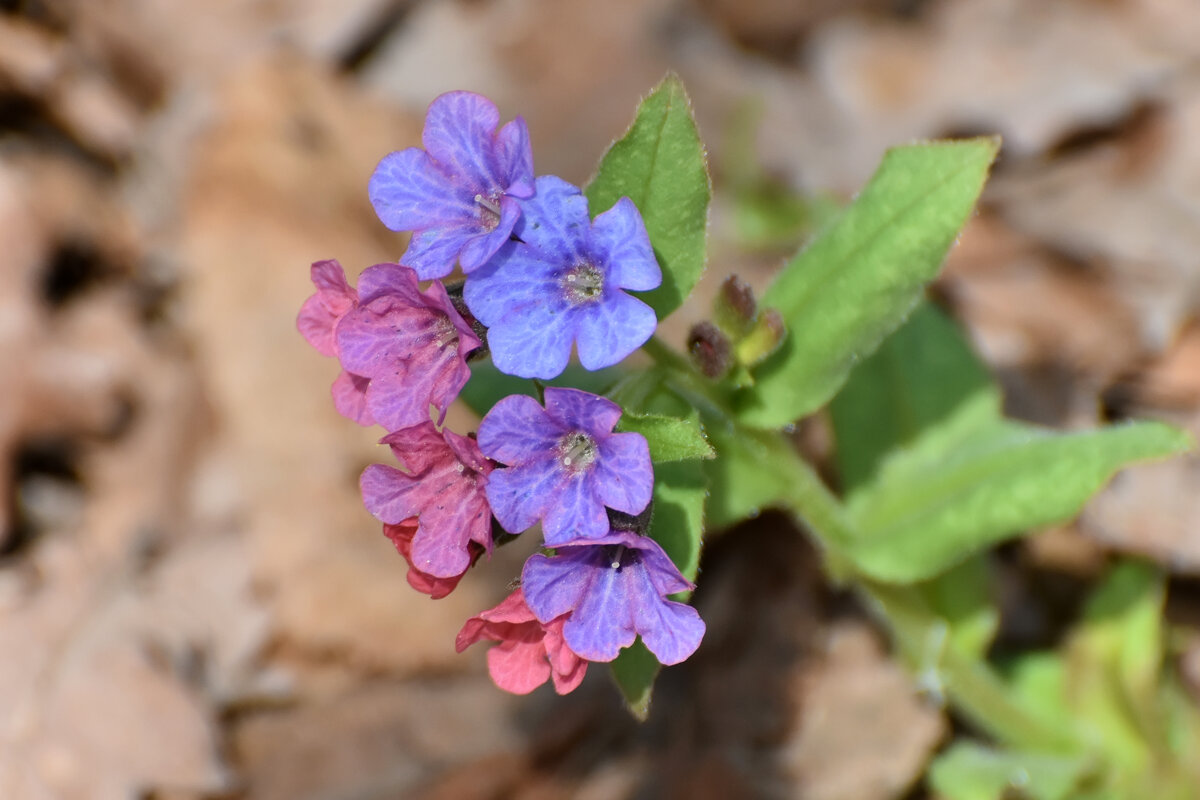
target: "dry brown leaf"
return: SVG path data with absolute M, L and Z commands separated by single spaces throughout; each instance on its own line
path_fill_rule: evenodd
M 889 800 L 901 796 L 923 772 L 925 765 L 947 728 L 943 715 L 917 698 L 911 679 L 883 653 L 875 634 L 861 623 L 835 624 L 830 633 L 829 648 L 820 666 L 801 674 L 797 687 L 802 711 L 798 729 L 780 756 L 802 790 L 802 796 L 814 800 Z

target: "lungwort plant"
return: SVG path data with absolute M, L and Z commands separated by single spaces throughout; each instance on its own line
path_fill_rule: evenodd
M 550 680 L 560 694 L 578 687 L 589 665 L 607 664 L 632 713 L 645 716 L 657 672 L 690 657 L 706 630 L 689 599 L 704 540 L 771 506 L 789 511 L 820 545 L 831 578 L 860 592 L 931 699 L 947 703 L 975 735 L 954 741 L 931 766 L 930 785 L 951 800 L 1194 797 L 1200 722 L 1163 663 L 1163 579 L 1150 567 L 1126 562 L 1111 570 L 1063 648 L 999 662 L 988 657 L 997 618 L 985 551 L 1003 541 L 1069 518 L 1118 470 L 1133 462 L 1177 454 L 1192 446 L 1187 436 L 1163 424 L 1142 422 L 1063 434 L 1004 418 L 998 389 L 950 320 L 925 300 L 925 292 L 972 211 L 1000 145 L 994 138 L 919 143 L 890 150 L 866 188 L 785 265 L 759 300 L 736 278 L 725 281 L 708 322 L 695 327 L 684 352 L 656 338 L 657 323 L 684 303 L 704 271 L 711 186 L 705 155 L 682 84 L 670 76 L 643 100 L 627 133 L 610 147 L 586 187 L 536 172 L 528 131 L 519 117 L 503 125 L 493 103 L 468 91 L 442 95 L 430 105 L 421 146 L 385 155 L 368 185 L 382 224 L 413 236 L 399 262 L 368 266 L 353 289 L 335 260 L 312 265 L 316 292 L 300 312 L 299 329 L 312 344 L 344 367 L 332 389 L 336 409 L 361 425 L 381 425 L 396 463 L 370 465 L 360 479 L 364 502 L 408 563 L 408 582 L 436 599 L 452 591 L 476 562 L 515 535 L 543 537 L 508 599 L 463 623 L 458 648 L 486 640 L 490 673 L 499 687 L 523 694 Z M 840 492 L 832 491 L 795 449 L 790 434 L 798 420 L 826 408 L 835 433 Z M 475 435 L 442 427 L 447 406 L 459 397 L 483 418 Z M 465 279 L 443 283 L 457 265 Z

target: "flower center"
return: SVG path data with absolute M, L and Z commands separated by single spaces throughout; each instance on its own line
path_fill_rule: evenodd
M 434 346 L 440 349 L 452 344 L 457 344 L 458 340 L 458 332 L 453 323 L 449 318 L 443 314 L 438 314 L 434 320 L 429 335 Z
M 576 431 L 565 435 L 560 439 L 558 447 L 560 460 L 563 466 L 575 473 L 583 471 L 595 461 L 597 454 L 597 448 L 595 442 L 591 437 L 584 433 Z
M 624 545 L 618 545 L 613 553 L 611 563 L 610 565 L 613 570 L 619 570 L 622 564 L 621 560 L 625 553 L 626 549 Z
M 481 194 L 476 194 L 473 199 L 479 207 L 479 216 L 481 224 L 489 231 L 494 230 L 500 222 L 502 211 L 499 201 L 500 194 L 498 192 L 486 197 Z
M 604 273 L 591 263 L 585 262 L 572 267 L 563 277 L 561 283 L 565 291 L 568 301 L 576 305 L 598 300 L 603 293 L 604 283 Z

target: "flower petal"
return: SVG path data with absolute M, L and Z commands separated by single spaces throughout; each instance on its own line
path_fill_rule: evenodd
M 490 458 L 507 465 L 516 465 L 542 458 L 548 450 L 553 449 L 564 430 L 554 423 L 543 408 L 534 398 L 524 395 L 510 395 L 497 402 L 479 424 L 477 438 L 480 451 Z M 549 403 L 549 392 L 558 390 L 546 389 Z
M 557 489 L 543 519 L 543 535 L 547 546 L 554 547 L 575 539 L 593 539 L 605 536 L 609 531 L 608 517 L 604 505 L 597 496 L 593 473 L 576 475 Z
M 666 600 L 657 595 L 647 580 L 646 585 L 649 589 L 640 596 L 640 601 L 634 604 L 635 626 L 645 645 L 655 656 L 659 662 L 665 665 L 677 664 L 687 659 L 697 650 L 707 628 L 695 608 L 682 603 Z
M 593 479 L 599 498 L 607 507 L 633 515 L 641 513 L 650 502 L 653 490 L 654 476 L 648 445 L 644 437 L 636 433 L 613 434 L 599 441 L 599 456 L 595 464 Z
M 583 259 L 582 244 L 586 239 L 591 224 L 586 197 L 579 188 L 555 176 L 547 175 L 536 178 L 536 192 L 533 197 L 521 201 L 522 217 L 513 232 L 526 244 L 542 252 L 548 260 L 563 267 L 569 267 Z
M 460 265 L 464 273 L 470 273 L 487 263 L 508 240 L 521 213 L 521 208 L 517 201 L 510 197 L 504 196 L 499 199 L 501 215 L 496 227 L 490 232 L 480 223 L 478 234 L 465 241 L 459 256 Z
M 636 637 L 634 611 L 632 607 L 638 576 L 636 568 L 613 569 L 610 564 L 594 566 L 587 589 L 564 626 L 564 637 L 569 648 L 581 657 L 590 661 L 606 662 L 614 660 L 621 649 L 632 644 Z M 608 547 L 596 548 L 600 556 L 607 552 Z
M 365 506 L 370 513 L 382 522 L 393 524 L 398 524 L 421 513 L 421 506 L 418 488 L 412 477 L 395 468 L 386 465 L 372 464 L 365 469 L 360 479 L 360 488 Z
M 545 650 L 541 642 L 525 643 L 507 641 L 491 648 L 486 657 L 490 676 L 497 687 L 514 694 L 523 695 L 531 692 L 546 682 L 551 675 L 551 669 L 546 657 Z
M 561 472 L 555 469 L 551 459 L 544 459 L 519 466 L 495 470 L 489 476 L 486 488 L 487 496 L 492 512 L 503 528 L 510 533 L 518 534 L 528 529 L 545 513 L 547 504 L 557 495 L 562 477 Z
M 451 170 L 462 183 L 473 188 L 472 194 L 502 187 L 495 150 L 496 144 L 494 133 L 500 118 L 499 111 L 493 102 L 482 95 L 465 91 L 455 91 L 439 95 L 430 105 L 426 115 L 422 141 L 429 154 Z
M 606 266 L 608 280 L 615 286 L 636 291 L 651 290 L 661 286 L 662 274 L 640 213 L 629 197 L 621 197 L 612 208 L 600 214 L 593 220 L 589 242 L 591 253 L 598 261 Z
M 427 153 L 417 148 L 409 148 L 388 154 L 380 161 L 368 182 L 368 196 L 380 220 L 390 229 L 396 231 L 410 231 L 459 224 L 470 224 L 478 220 L 478 210 L 473 198 L 479 189 L 459 183 Z
M 596 553 L 590 548 L 576 548 L 552 557 L 539 554 L 532 555 L 526 562 L 522 571 L 522 586 L 527 604 L 541 623 L 545 624 L 573 610 L 582 600 L 589 587 L 596 569 L 594 562 Z
M 615 288 L 610 295 L 607 288 L 603 303 L 595 303 L 580 309 L 575 318 L 576 342 L 580 362 L 587 370 L 597 370 L 618 363 L 643 345 L 653 334 L 657 326 L 657 318 L 651 307 Z
M 502 180 L 506 185 L 506 194 L 518 198 L 527 198 L 533 195 L 535 190 L 532 151 L 528 128 L 523 118 L 518 116 L 502 127 L 496 135 L 496 153 Z
M 594 437 L 600 437 L 610 433 L 622 414 L 620 406 L 604 397 L 578 389 L 561 387 L 547 387 L 544 393 L 545 413 L 564 430 L 578 430 L 583 431 Z
M 374 426 L 375 421 L 369 410 L 366 399 L 366 392 L 369 385 L 369 379 L 342 370 L 332 385 L 331 390 L 334 406 L 338 413 L 362 426 Z
M 309 297 L 302 306 L 297 319 L 297 328 L 308 343 L 324 356 L 336 357 L 337 349 L 334 329 L 341 315 L 330 311 L 319 292 Z
M 365 305 L 383 295 L 398 295 L 406 299 L 410 305 L 418 306 L 422 303 L 418 282 L 418 276 L 410 267 L 396 263 L 380 263 L 365 269 L 359 277 L 359 303 Z

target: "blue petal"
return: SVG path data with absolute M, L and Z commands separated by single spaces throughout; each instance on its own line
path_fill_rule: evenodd
M 607 398 L 577 389 L 553 387 L 547 387 L 544 393 L 546 414 L 565 429 L 582 430 L 594 437 L 600 437 L 611 432 L 622 413 L 620 406 Z
M 592 256 L 607 268 L 607 280 L 614 286 L 636 291 L 644 291 L 654 289 L 661 285 L 662 275 L 640 213 L 629 197 L 621 197 L 613 207 L 597 216 L 593 222 L 589 243 Z
M 595 551 L 585 560 L 579 556 L 579 571 L 589 570 L 591 574 L 586 589 L 563 629 L 564 637 L 571 650 L 583 658 L 592 661 L 605 662 L 614 660 L 621 649 L 632 644 L 636 636 L 634 604 L 637 600 L 638 578 L 636 565 L 613 569 L 608 561 L 612 552 L 610 547 L 601 545 L 590 548 L 578 548 L 583 551 Z
M 619 290 L 608 291 L 607 287 L 603 301 L 578 308 L 575 317 L 575 328 L 580 362 L 587 370 L 596 370 L 616 364 L 643 345 L 653 334 L 657 326 L 657 319 L 653 308 Z
M 506 185 L 506 193 L 512 197 L 527 198 L 534 194 L 535 189 L 531 143 L 527 126 L 522 117 L 518 116 L 502 127 L 497 136 L 497 155 L 502 178 Z
M 558 493 L 563 477 L 551 455 L 545 459 L 517 466 L 493 470 L 488 477 L 486 493 L 494 515 L 504 529 L 511 533 L 518 534 L 530 528 L 545 512 L 548 505 Z
M 479 231 L 469 226 L 459 226 L 426 230 L 414 234 L 406 251 L 401 260 L 415 271 L 421 280 L 427 280 L 444 277 L 452 272 L 459 254 L 470 241 L 479 235 Z
M 642 586 L 648 589 L 640 593 L 638 601 L 634 604 L 635 628 L 646 646 L 663 665 L 671 665 L 680 663 L 692 655 L 698 647 L 707 628 L 696 610 L 689 605 L 663 599 L 654 594 L 648 580 Z
M 544 259 L 561 269 L 572 266 L 583 259 L 583 248 L 587 240 L 591 223 L 589 217 L 587 200 L 579 188 L 555 176 L 549 175 L 536 178 L 536 194 L 531 198 L 521 201 L 523 215 L 514 232 L 521 240 L 540 251 Z
M 590 548 L 577 548 L 553 557 L 537 554 L 528 559 L 522 571 L 522 587 L 527 605 L 540 622 L 547 623 L 572 610 L 580 603 L 596 572 L 595 555 Z
M 574 476 L 560 486 L 556 486 L 543 519 L 542 529 L 546 545 L 551 547 L 558 546 L 577 539 L 595 539 L 603 537 L 609 533 L 609 524 L 604 505 L 596 495 L 596 487 L 591 474 Z
M 466 242 L 459 257 L 463 273 L 469 273 L 484 265 L 509 239 L 512 231 L 521 213 L 521 208 L 516 200 L 506 196 L 500 198 L 501 215 L 496 228 L 489 233 L 485 230 Z
M 499 122 L 499 111 L 491 101 L 481 95 L 464 91 L 456 91 L 441 95 L 432 102 L 427 112 L 422 139 L 425 149 L 473 190 L 470 194 L 482 193 L 487 194 L 502 188 L 497 147 L 494 132 Z
M 369 181 L 368 192 L 370 200 L 381 221 L 391 230 L 400 231 L 420 230 L 433 227 L 479 223 L 479 213 L 473 198 L 478 190 L 457 183 L 433 162 L 428 154 L 416 148 L 390 153 L 380 161 Z
M 641 513 L 650 502 L 653 489 L 654 475 L 647 442 L 639 433 L 624 433 L 607 436 L 599 442 L 599 453 L 593 477 L 601 501 L 609 508 L 635 515 Z
M 510 395 L 497 402 L 479 424 L 477 438 L 480 450 L 488 457 L 506 465 L 523 464 L 543 457 L 553 450 L 559 438 L 565 431 L 551 419 L 534 398 L 524 395 Z

